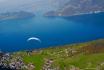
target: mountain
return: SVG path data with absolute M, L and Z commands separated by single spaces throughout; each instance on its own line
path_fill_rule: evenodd
M 0 0 L 0 13 L 7 12 L 9 12 L 22 11 L 20 10 L 32 12 L 35 13 L 33 12 L 37 13 L 41 13 L 51 10 L 56 10 L 59 6 L 59 4 L 58 4 L 60 0 L 10 0 L 12 1 L 6 0 Z
M 97 0 L 82 0 L 84 1 L 80 0 L 69 0 L 68 2 L 63 5 L 63 7 L 60 7 L 60 9 L 56 11 L 52 12 L 53 11 L 50 11 L 44 14 L 47 16 L 69 16 L 83 14 L 96 13 L 103 12 L 104 11 L 104 7 L 103 3 L 104 5 L 104 0 L 101 1 Z M 60 5 L 62 3 L 61 1 Z
M 29 12 L 21 11 L 19 12 L 11 12 L 1 13 L 0 16 L 0 20 L 4 20 L 13 19 L 20 19 L 33 17 L 36 15 L 34 14 Z

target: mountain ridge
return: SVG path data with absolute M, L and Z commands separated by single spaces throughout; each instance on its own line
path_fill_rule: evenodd
M 78 0 L 71 0 L 65 4 L 62 8 L 56 11 L 50 11 L 46 13 L 45 12 L 45 16 L 70 16 L 74 15 L 87 14 L 95 13 L 104 12 L 104 4 L 103 6 L 104 2 L 104 1 L 92 0 L 82 0 L 84 1 L 80 0 L 76 1 Z

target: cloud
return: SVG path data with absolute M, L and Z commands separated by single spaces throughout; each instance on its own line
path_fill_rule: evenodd
M 23 10 L 35 12 L 39 10 L 44 11 L 55 9 L 58 8 L 56 6 L 57 4 L 55 0 L 0 0 L 0 12 L 4 12 L 13 11 Z

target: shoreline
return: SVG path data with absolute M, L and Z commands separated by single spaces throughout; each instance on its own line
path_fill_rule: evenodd
M 101 40 L 104 40 L 103 38 L 99 38 L 101 39 L 92 40 L 83 42 L 74 43 L 68 44 L 59 45 L 46 47 L 44 48 L 39 48 L 35 49 L 35 48 L 31 50 L 25 49 L 27 50 L 22 50 L 12 51 L 10 52 L 6 51 L 3 53 L 13 53 L 20 52 L 33 51 L 38 51 L 46 49 L 48 49 L 53 48 L 51 49 L 58 48 L 65 48 L 62 46 L 67 46 L 76 45 L 89 43 L 94 42 Z M 3 52 L 1 49 L 0 52 Z
M 96 11 L 94 12 L 86 13 L 82 13 L 70 15 L 57 15 L 59 14 L 55 15 L 45 15 L 45 17 L 73 17 L 77 16 L 90 15 L 97 14 L 104 13 L 104 11 Z

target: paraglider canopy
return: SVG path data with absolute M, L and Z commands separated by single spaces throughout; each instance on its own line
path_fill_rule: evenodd
M 41 42 L 41 40 L 39 38 L 35 37 L 31 37 L 27 39 L 27 42 L 32 41 L 36 41 Z

